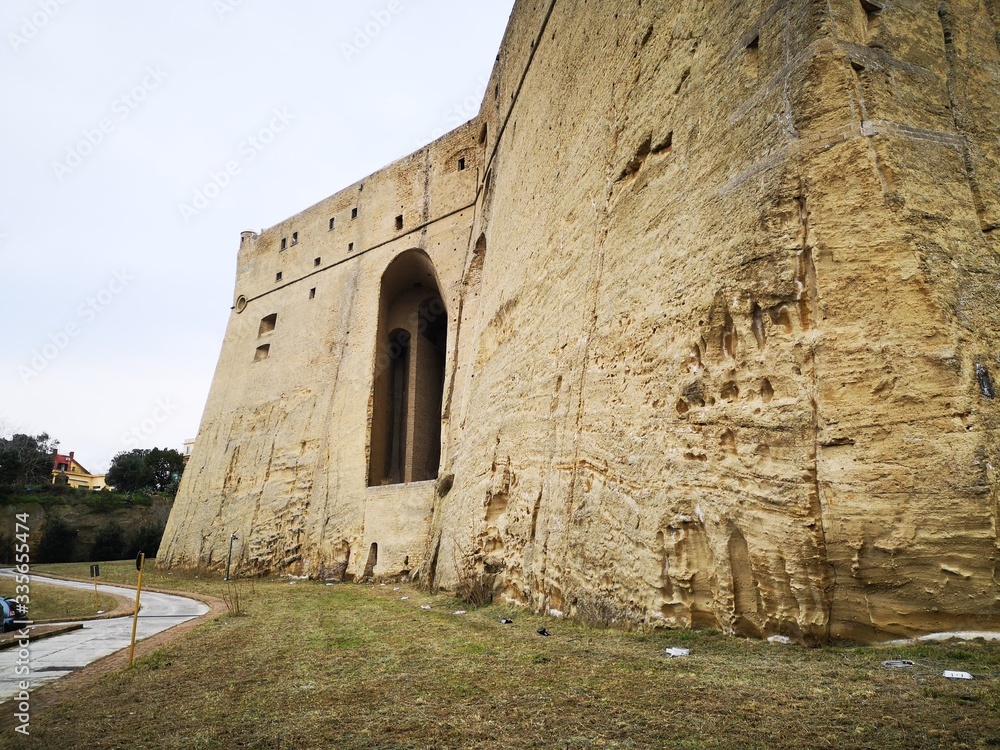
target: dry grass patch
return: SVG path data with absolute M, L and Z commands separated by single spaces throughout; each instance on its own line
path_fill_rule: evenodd
M 800 648 L 729 638 L 712 631 L 681 631 L 638 634 L 593 629 L 494 605 L 454 616 L 462 602 L 405 588 L 259 581 L 243 602 L 247 617 L 221 617 L 197 628 L 139 662 L 134 670 L 115 673 L 33 721 L 31 741 L 17 745 L 9 734 L 0 738 L 0 747 L 61 748 L 363 748 L 903 748 L 1000 747 L 1000 644 L 974 643 L 880 648 Z M 957 683 L 939 677 L 944 668 L 965 669 L 983 678 Z M 881 661 L 897 657 L 917 660 L 919 666 L 907 672 L 884 669 Z M 218 595 L 225 583 L 186 578 L 180 587 L 191 586 Z M 666 646 L 686 646 L 693 652 L 689 658 L 664 658 Z M 546 639 L 535 632 L 544 625 L 553 635 Z

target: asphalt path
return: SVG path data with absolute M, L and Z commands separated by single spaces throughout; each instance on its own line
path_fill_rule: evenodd
M 111 619 L 83 621 L 83 629 L 29 643 L 25 660 L 25 650 L 17 647 L 0 650 L 0 703 L 18 695 L 20 682 L 27 679 L 31 690 L 83 667 L 99 659 L 129 646 L 131 640 L 132 616 Z M 141 595 L 136 640 L 144 639 L 207 613 L 210 609 L 206 604 L 192 599 L 153 592 L 143 591 Z M 93 584 L 53 579 L 32 575 L 31 581 L 93 592 Z M 136 590 L 100 584 L 97 589 L 102 592 L 124 596 L 134 600 Z M 2 576 L 13 577 L 13 570 L 0 570 Z M 28 675 L 19 673 L 26 665 L 29 670 Z

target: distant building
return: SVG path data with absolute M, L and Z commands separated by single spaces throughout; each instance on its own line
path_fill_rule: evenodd
M 105 474 L 93 475 L 75 459 L 75 455 L 72 451 L 67 455 L 55 453 L 52 474 L 52 481 L 54 485 L 60 476 L 65 476 L 70 487 L 83 488 L 99 491 L 106 488 Z
M 195 439 L 188 439 L 183 442 L 183 448 L 182 452 L 184 464 L 186 465 L 190 458 L 192 449 L 196 441 Z

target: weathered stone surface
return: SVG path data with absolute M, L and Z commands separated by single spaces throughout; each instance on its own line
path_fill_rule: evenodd
M 241 535 L 240 569 L 309 571 L 346 558 L 351 574 L 392 574 L 406 568 L 439 586 L 483 575 L 509 600 L 567 615 L 630 624 L 711 625 L 750 635 L 784 633 L 804 640 L 861 639 L 1000 623 L 997 516 L 1000 499 L 997 380 L 1000 376 L 1000 8 L 994 0 L 865 2 L 795 0 L 773 3 L 528 0 L 517 2 L 480 117 L 431 146 L 241 244 L 236 293 L 249 301 L 232 317 L 201 430 L 166 534 L 164 565 L 222 564 L 231 531 Z M 369 486 L 375 387 L 385 360 L 380 284 L 393 259 L 415 248 L 427 255 L 448 313 L 439 481 Z M 276 330 L 259 336 L 260 321 L 275 312 Z M 268 358 L 254 363 L 255 350 L 270 343 Z M 299 244 L 278 249 L 297 230 Z

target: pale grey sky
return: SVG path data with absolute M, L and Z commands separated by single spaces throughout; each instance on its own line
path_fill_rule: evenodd
M 0 298 L 5 334 L 0 369 L 0 427 L 31 433 L 46 431 L 93 472 L 105 471 L 115 453 L 135 447 L 175 447 L 196 434 L 229 314 L 240 231 L 269 227 L 430 141 L 476 115 L 514 0 L 293 0 L 174 0 L 156 3 L 133 0 L 6 0 L 0 13 L 0 252 L 6 271 Z M 217 175 L 232 160 L 240 170 L 228 180 Z

